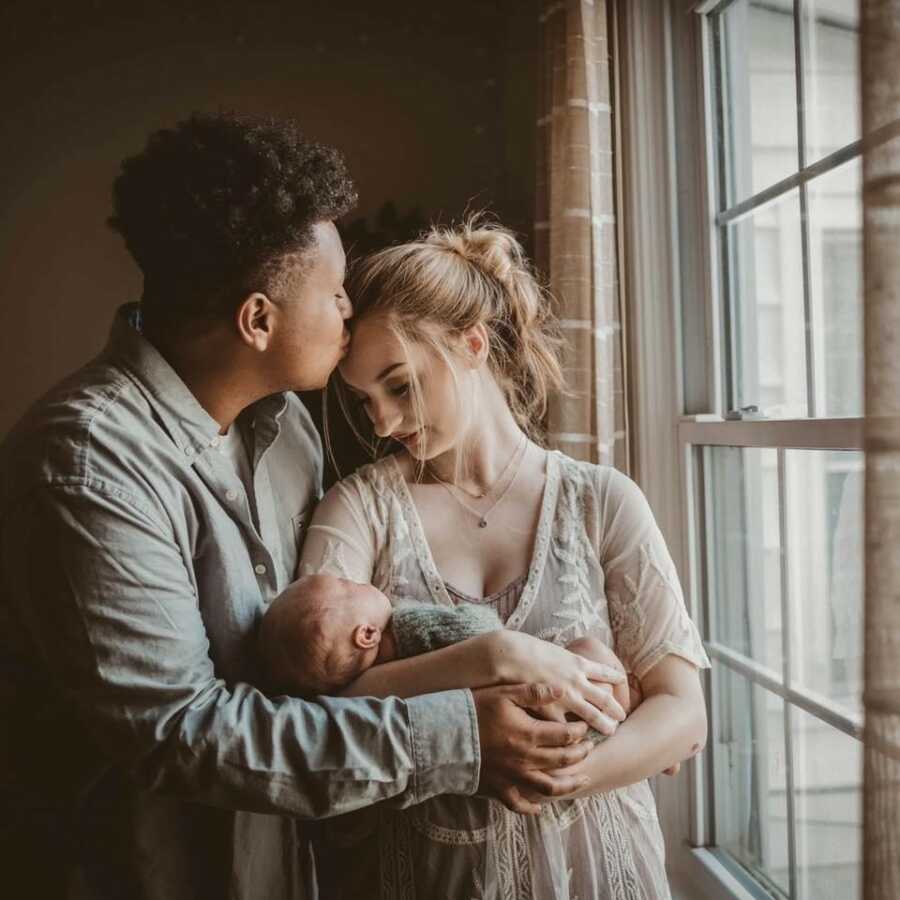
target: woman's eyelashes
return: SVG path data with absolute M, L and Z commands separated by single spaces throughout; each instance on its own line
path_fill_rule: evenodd
M 410 383 L 402 383 L 387 387 L 388 394 L 399 399 L 407 398 L 410 393 Z M 362 394 L 355 391 L 350 391 L 350 397 L 352 404 L 358 408 L 368 410 L 371 404 L 368 395 Z

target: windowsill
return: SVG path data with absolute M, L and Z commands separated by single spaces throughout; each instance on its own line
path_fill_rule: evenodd
M 758 886 L 752 884 L 749 877 L 745 881 L 737 877 L 717 858 L 716 854 L 707 848 L 692 848 L 688 853 L 687 870 L 679 877 L 673 878 L 671 884 L 673 900 L 771 900 L 771 895 Z

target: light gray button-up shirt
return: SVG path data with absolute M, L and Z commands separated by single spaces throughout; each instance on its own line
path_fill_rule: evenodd
M 49 863 L 61 869 L 60 853 L 76 862 L 67 888 L 74 897 L 279 899 L 314 896 L 307 838 L 297 822 L 350 811 L 389 798 L 405 806 L 441 793 L 474 794 L 479 774 L 477 723 L 470 691 L 453 691 L 409 700 L 269 698 L 253 687 L 253 630 L 264 608 L 292 577 L 304 528 L 320 488 L 322 457 L 319 439 L 301 402 L 291 394 L 265 398 L 244 411 L 237 422 L 250 452 L 253 483 L 250 492 L 221 448 L 216 424 L 131 320 L 135 308 L 119 310 L 105 353 L 38 402 L 0 448 L 0 578 L 0 795 L 8 804 L 0 846 L 23 846 L 38 839 Z

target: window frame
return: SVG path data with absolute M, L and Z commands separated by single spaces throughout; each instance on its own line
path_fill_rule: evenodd
M 707 446 L 774 447 L 777 451 L 783 500 L 785 450 L 863 450 L 863 418 L 775 419 L 726 418 L 724 412 L 734 407 L 732 379 L 727 378 L 727 334 L 720 295 L 724 262 L 719 232 L 722 225 L 795 188 L 806 205 L 805 187 L 812 179 L 842 165 L 861 152 L 860 140 L 809 164 L 800 155 L 797 172 L 720 214 L 717 204 L 721 166 L 712 164 L 717 157 L 714 74 L 709 14 L 734 0 L 630 0 L 613 4 L 615 37 L 619 231 L 621 284 L 628 313 L 626 348 L 629 359 L 630 424 L 633 436 L 632 473 L 646 493 L 681 574 L 689 612 L 706 635 L 704 552 L 698 537 L 703 511 L 702 485 L 698 483 L 696 457 Z M 693 898 L 734 897 L 743 900 L 772 896 L 710 843 L 711 765 L 706 753 L 689 762 L 681 779 L 656 778 L 655 790 L 667 846 L 674 895 Z M 722 662 L 783 698 L 785 710 L 798 708 L 859 740 L 863 723 L 825 698 L 786 680 L 778 684 L 727 648 L 706 642 L 714 664 Z M 811 316 L 809 225 L 804 217 L 804 314 Z M 794 20 L 798 95 L 803 79 L 802 12 L 795 3 Z M 809 415 L 816 410 L 811 354 L 807 352 Z M 891 123 L 870 138 L 880 143 L 900 134 L 900 123 Z M 704 676 L 711 721 L 715 697 L 711 678 Z M 782 592 L 782 614 L 786 623 L 790 596 Z M 804 111 L 798 103 L 798 128 L 805 130 Z M 671 298 L 661 311 L 660 297 Z M 782 641 L 790 641 L 789 623 Z

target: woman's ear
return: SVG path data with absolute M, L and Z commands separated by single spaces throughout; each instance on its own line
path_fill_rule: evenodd
M 381 638 L 381 630 L 375 625 L 368 624 L 356 626 L 353 632 L 352 639 L 354 646 L 362 650 L 373 649 L 379 645 Z
M 462 339 L 472 368 L 478 368 L 487 361 L 489 350 L 489 335 L 486 327 L 483 323 L 479 323 L 462 332 Z

